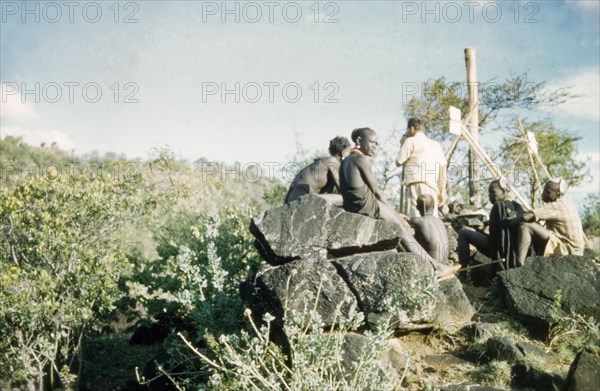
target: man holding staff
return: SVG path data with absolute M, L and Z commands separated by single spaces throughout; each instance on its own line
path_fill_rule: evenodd
M 520 264 L 524 264 L 529 248 L 532 243 L 536 253 L 540 255 L 562 254 L 583 255 L 584 247 L 584 236 L 581 221 L 576 208 L 573 204 L 563 197 L 568 184 L 562 179 L 548 179 L 545 184 L 541 199 L 545 205 L 530 212 L 526 212 L 517 218 L 521 224 L 519 228 L 519 243 L 517 251 L 517 257 Z M 545 227 L 538 223 L 538 221 L 545 221 Z

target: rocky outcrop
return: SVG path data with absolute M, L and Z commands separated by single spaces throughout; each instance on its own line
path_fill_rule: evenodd
M 267 262 L 272 265 L 279 265 L 297 259 L 322 258 L 333 258 L 351 254 L 394 249 L 398 247 L 400 236 L 400 230 L 396 224 L 391 223 L 348 212 L 331 204 L 319 197 L 308 195 L 282 207 L 266 211 L 252 219 L 250 229 L 256 240 L 257 247 Z
M 391 251 L 382 253 L 364 254 L 338 259 L 333 261 L 339 273 L 357 297 L 360 308 L 367 317 L 373 319 L 372 314 L 385 313 L 390 302 L 397 293 L 405 295 L 405 308 L 400 311 L 397 316 L 399 322 L 397 328 L 403 330 L 408 330 L 417 328 L 430 327 L 435 324 L 468 322 L 473 314 L 472 308 L 462 289 L 461 284 L 454 278 L 443 282 L 439 285 L 433 283 L 428 291 L 416 285 L 424 282 L 433 274 L 433 267 L 428 263 L 424 263 L 412 254 Z M 417 293 L 421 289 L 422 293 Z
M 300 313 L 307 313 L 314 308 L 323 321 L 326 327 L 351 318 L 355 311 L 361 311 L 373 324 L 378 317 L 386 312 L 392 299 L 398 294 L 407 295 L 406 302 L 396 316 L 397 323 L 396 328 L 400 331 L 429 328 L 439 324 L 468 322 L 472 316 L 473 310 L 457 279 L 451 279 L 438 284 L 431 279 L 433 269 L 430 264 L 421 262 L 412 254 L 391 251 L 382 253 L 364 254 L 337 259 L 333 261 L 316 259 L 298 260 L 280 266 L 267 268 L 256 275 L 253 280 L 244 284 L 243 296 L 251 306 L 253 312 L 260 318 L 266 311 L 277 318 L 283 318 L 284 308 Z M 428 278 L 431 284 L 427 289 L 419 284 L 423 284 Z
M 600 319 L 600 266 L 594 259 L 577 256 L 553 256 L 549 257 L 532 257 L 527 259 L 524 267 L 498 272 L 500 290 L 505 301 L 510 310 L 535 334 L 542 338 L 546 337 L 552 320 L 551 315 L 557 293 L 560 292 L 560 308 L 553 308 L 561 316 L 569 315 L 573 312 Z
M 473 314 L 473 310 L 456 277 L 438 284 L 432 278 L 434 271 L 432 265 L 409 253 L 399 253 L 397 249 L 401 232 L 397 225 L 344 211 L 315 196 L 309 195 L 282 207 L 264 212 L 252 220 L 251 231 L 256 238 L 259 250 L 271 265 L 242 285 L 242 295 L 249 303 L 254 314 L 260 318 L 266 311 L 279 320 L 283 319 L 284 308 L 300 313 L 306 313 L 314 308 L 327 328 L 351 317 L 357 311 L 361 311 L 372 323 L 388 311 L 391 300 L 399 294 L 406 296 L 400 310 L 396 315 L 397 329 L 401 331 L 435 326 L 442 323 L 458 324 L 468 322 Z

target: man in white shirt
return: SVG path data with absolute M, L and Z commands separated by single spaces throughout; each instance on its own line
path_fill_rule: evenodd
M 396 166 L 404 165 L 405 175 L 405 181 L 409 190 L 409 203 L 407 213 L 409 217 L 416 217 L 420 215 L 417 208 L 417 199 L 419 195 L 426 194 L 431 195 L 435 202 L 433 215 L 438 217 L 438 204 L 443 202 L 444 198 L 446 183 L 446 160 L 441 145 L 437 142 L 427 137 L 424 133 L 423 121 L 418 118 L 411 118 L 408 122 L 406 134 L 402 136 L 400 142 L 401 148 L 396 159 Z

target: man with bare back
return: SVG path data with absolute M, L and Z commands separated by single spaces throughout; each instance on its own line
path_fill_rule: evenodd
M 330 141 L 329 150 L 331 156 L 318 159 L 311 164 L 301 170 L 294 179 L 285 198 L 285 203 L 290 203 L 302 196 L 308 194 L 312 194 L 320 196 L 336 206 L 342 206 L 342 197 L 338 194 L 331 194 L 334 189 L 339 189 L 339 171 L 341 162 L 348 154 L 350 150 L 350 143 L 347 138 L 338 136 Z
M 428 254 L 439 262 L 447 262 L 449 254 L 449 241 L 447 231 L 445 226 L 441 219 L 433 215 L 435 203 L 433 197 L 428 194 L 422 194 L 417 197 L 416 206 L 421 216 L 411 218 L 409 223 L 415 231 L 415 237 L 421 246 L 426 250 Z

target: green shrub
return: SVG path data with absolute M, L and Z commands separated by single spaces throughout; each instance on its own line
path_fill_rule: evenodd
M 18 183 L 10 190 L 3 188 L 0 192 L 0 333 L 0 378 L 33 384 L 40 383 L 44 373 L 51 372 L 49 368 L 65 373 L 63 366 L 71 367 L 76 356 L 85 330 L 96 325 L 97 320 L 111 310 L 114 302 L 121 294 L 118 285 L 119 279 L 130 274 L 131 268 L 126 255 L 129 244 L 125 229 L 128 222 L 148 209 L 145 199 L 139 195 L 139 177 L 132 177 L 125 180 L 91 175 L 48 175 L 41 177 L 33 177 Z
M 384 304 L 389 310 L 380 316 L 372 330 L 367 330 L 363 335 L 368 339 L 357 359 L 348 365 L 342 363 L 344 356 L 343 345 L 348 334 L 364 327 L 364 315 L 358 311 L 350 319 L 342 320 L 334 327 L 324 331 L 324 323 L 312 304 L 318 300 L 318 295 L 306 301 L 302 311 L 284 309 L 284 330 L 289 346 L 289 357 L 283 354 L 279 347 L 270 341 L 272 316 L 267 313 L 263 318 L 263 323 L 259 328 L 253 321 L 250 309 L 244 311 L 249 327 L 234 334 L 221 334 L 218 340 L 210 335 L 207 339 L 209 350 L 200 351 L 184 336 L 179 334 L 183 341 L 208 368 L 212 374 L 200 387 L 198 381 L 192 383 L 200 390 L 238 390 L 243 389 L 266 390 L 390 390 L 399 388 L 402 380 L 397 377 L 396 370 L 382 360 L 382 352 L 388 348 L 388 340 L 392 335 L 395 320 L 403 313 L 426 306 L 430 303 L 435 282 L 435 276 L 429 276 L 395 295 L 391 300 Z
M 249 208 L 241 210 L 232 206 L 224 208 L 219 214 L 199 215 L 195 224 L 188 229 L 188 234 L 168 240 L 165 238 L 159 242 L 158 249 L 160 258 L 146 263 L 128 284 L 132 297 L 146 306 L 150 317 L 156 317 L 166 313 L 188 321 L 190 326 L 198 329 L 201 336 L 205 330 L 214 333 L 232 332 L 239 329 L 243 321 L 242 315 L 243 307 L 238 291 L 239 284 L 251 274 L 257 271 L 262 262 L 253 245 L 254 240 L 249 231 L 247 225 L 254 212 Z

